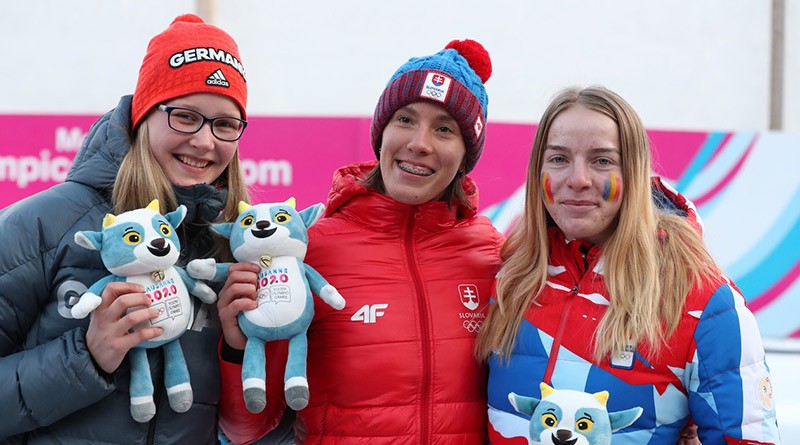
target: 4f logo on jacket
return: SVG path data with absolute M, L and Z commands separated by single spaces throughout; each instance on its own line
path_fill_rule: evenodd
M 380 304 L 366 305 L 362 306 L 351 318 L 352 321 L 361 321 L 364 323 L 376 323 L 377 318 L 385 315 L 384 310 L 388 308 L 388 304 L 378 303 Z

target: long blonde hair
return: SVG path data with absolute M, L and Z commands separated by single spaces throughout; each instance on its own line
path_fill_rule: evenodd
M 173 210 L 179 206 L 172 185 L 153 155 L 149 142 L 148 124 L 145 120 L 140 125 L 128 151 L 121 164 L 114 185 L 112 200 L 115 214 L 147 206 L 154 199 L 159 199 L 162 214 Z M 249 202 L 249 195 L 240 166 L 238 148 L 227 167 L 212 185 L 229 190 L 221 219 L 223 221 L 235 221 L 238 215 L 238 205 L 240 201 Z M 228 241 L 219 237 L 212 253 L 226 256 Z
M 548 226 L 552 223 L 543 203 L 540 178 L 547 139 L 553 120 L 563 111 L 577 104 L 608 116 L 617 124 L 622 158 L 622 182 L 625 186 L 614 232 L 603 247 L 605 283 L 610 297 L 610 304 L 600 323 L 594 340 L 595 360 L 602 361 L 610 352 L 623 350 L 631 340 L 636 344 L 643 342 L 657 355 L 666 338 L 674 332 L 678 325 L 687 294 L 695 284 L 721 272 L 707 250 L 699 230 L 680 216 L 656 209 L 651 196 L 651 156 L 649 140 L 642 122 L 631 106 L 617 94 L 599 85 L 583 89 L 569 88 L 561 91 L 551 102 L 539 122 L 529 162 L 523 216 L 504 245 L 501 253 L 504 263 L 498 276 L 496 303 L 491 308 L 476 345 L 476 355 L 485 360 L 492 352 L 508 359 L 515 343 L 515 338 L 525 314 L 543 290 L 546 282 L 549 255 Z

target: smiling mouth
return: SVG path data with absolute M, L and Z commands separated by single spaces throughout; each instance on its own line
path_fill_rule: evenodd
M 168 244 L 161 248 L 159 248 L 151 246 L 147 246 L 148 250 L 154 255 L 158 257 L 162 257 L 167 255 L 170 251 L 170 244 L 169 246 Z
M 398 162 L 398 167 L 402 170 L 409 173 L 421 176 L 430 176 L 434 173 L 432 170 L 425 168 L 417 167 L 404 162 Z
M 269 229 L 254 229 L 251 231 L 253 235 L 257 238 L 266 238 L 274 234 L 277 229 L 278 228 L 271 228 Z
M 177 155 L 176 157 L 181 163 L 197 168 L 204 168 L 210 164 L 210 161 L 199 160 L 195 160 L 187 156 L 183 155 Z

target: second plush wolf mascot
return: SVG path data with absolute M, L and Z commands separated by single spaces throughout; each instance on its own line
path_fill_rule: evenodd
M 239 216 L 234 223 L 212 224 L 212 230 L 230 240 L 231 251 L 236 260 L 253 262 L 261 267 L 257 288 L 257 309 L 239 313 L 239 325 L 247 340 L 244 353 L 242 375 L 245 404 L 250 412 L 261 412 L 266 405 L 264 345 L 268 341 L 289 339 L 288 355 L 284 379 L 286 404 L 294 410 L 300 410 L 307 406 L 310 395 L 306 371 L 307 340 L 306 333 L 314 315 L 314 304 L 312 291 L 334 309 L 341 310 L 345 305 L 345 299 L 318 272 L 304 262 L 308 241 L 307 229 L 320 218 L 325 205 L 317 204 L 298 212 L 295 208 L 295 200 L 291 198 L 283 203 L 264 203 L 251 206 L 243 202 L 239 204 Z M 191 261 L 186 269 L 192 276 L 217 282 L 224 281 L 229 264 L 216 264 L 213 259 Z

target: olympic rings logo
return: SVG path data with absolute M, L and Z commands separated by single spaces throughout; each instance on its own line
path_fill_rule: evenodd
M 472 333 L 480 331 L 482 326 L 482 320 L 465 320 L 462 324 L 462 325 L 467 331 Z
M 434 90 L 429 90 L 425 93 L 429 96 L 434 98 L 438 98 L 442 97 L 442 92 L 441 92 Z

